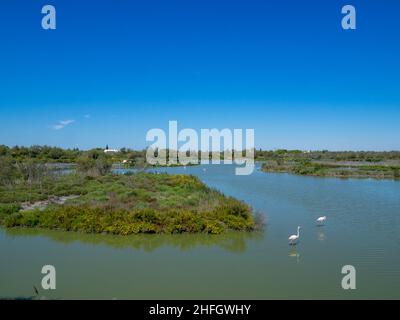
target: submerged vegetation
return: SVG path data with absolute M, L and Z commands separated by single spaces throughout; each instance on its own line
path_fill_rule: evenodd
M 133 174 L 117 175 L 110 173 L 111 166 L 107 158 L 100 154 L 85 154 L 79 159 L 76 172 L 68 174 L 59 174 L 47 171 L 43 164 L 31 162 L 15 163 L 6 159 L 1 159 L 3 174 L 0 174 L 0 224 L 6 227 L 32 227 L 92 233 L 103 233 L 124 235 L 142 233 L 202 233 L 219 234 L 229 230 L 251 231 L 257 228 L 256 223 L 260 219 L 253 217 L 251 208 L 244 203 L 207 187 L 194 176 L 182 175 L 154 174 L 141 172 Z M 41 205 L 29 206 L 36 203 Z M 59 198 L 64 197 L 65 202 Z

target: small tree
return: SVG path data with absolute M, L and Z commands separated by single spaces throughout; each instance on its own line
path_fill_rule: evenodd
M 32 160 L 31 160 L 23 162 L 17 163 L 17 167 L 20 174 L 24 180 L 31 184 L 37 183 L 41 184 L 44 177 L 47 173 L 47 169 L 45 165 Z
M 31 159 L 27 161 L 23 162 L 17 163 L 16 167 L 17 167 L 19 174 L 23 179 L 29 186 L 29 196 L 27 200 L 31 202 L 32 186 L 35 185 L 39 185 L 41 193 L 43 190 L 43 181 L 48 172 L 46 165 L 38 162 Z
M 5 185 L 12 184 L 18 177 L 18 172 L 14 162 L 11 157 L 0 156 L 0 183 L 1 185 Z
M 80 157 L 77 162 L 77 170 L 82 173 L 86 174 L 86 175 L 95 177 L 96 176 L 100 176 L 108 174 L 111 170 L 112 164 L 108 157 L 103 153 L 95 150 L 87 153 Z

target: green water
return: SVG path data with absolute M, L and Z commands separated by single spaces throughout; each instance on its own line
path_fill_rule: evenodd
M 400 181 L 348 180 L 303 177 L 283 174 L 267 174 L 256 170 L 251 176 L 234 176 L 234 167 L 225 165 L 161 169 L 173 173 L 189 173 L 197 175 L 208 185 L 245 201 L 267 217 L 267 226 L 263 233 L 232 233 L 218 236 L 198 235 L 143 235 L 126 237 L 99 235 L 87 235 L 54 231 L 20 229 L 8 230 L 0 229 L 0 297 L 31 296 L 33 284 L 40 288 L 42 266 L 46 264 L 55 265 L 57 273 L 57 289 L 50 292 L 41 290 L 41 294 L 51 298 L 156 299 L 239 299 L 302 298 L 400 298 Z M 343 290 L 341 286 L 341 267 L 349 264 L 356 268 L 356 290 Z M 298 225 L 302 226 L 299 245 L 291 248 L 287 242 L 288 236 L 295 233 Z M 315 219 L 323 214 L 328 217 L 327 224 L 321 228 L 315 225 Z

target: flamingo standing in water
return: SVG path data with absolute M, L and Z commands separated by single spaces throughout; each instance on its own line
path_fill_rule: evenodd
M 297 231 L 297 235 L 292 235 L 288 238 L 289 242 L 289 245 L 293 245 L 296 244 L 297 240 L 298 241 L 300 235 L 299 232 L 301 228 L 302 227 L 298 226 Z
M 326 216 L 321 216 L 323 217 L 319 217 L 316 221 L 318 225 L 323 225 L 327 218 Z

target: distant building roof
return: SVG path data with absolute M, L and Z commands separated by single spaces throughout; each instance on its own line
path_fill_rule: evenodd
M 119 150 L 113 149 L 106 149 L 105 148 L 104 153 L 115 153 L 119 152 Z

